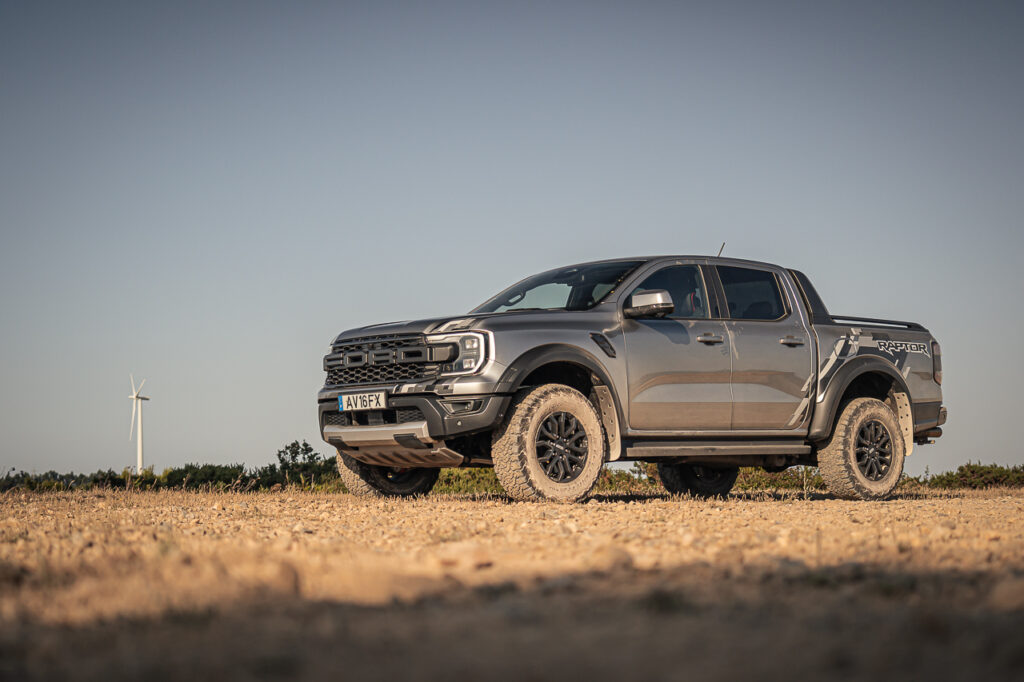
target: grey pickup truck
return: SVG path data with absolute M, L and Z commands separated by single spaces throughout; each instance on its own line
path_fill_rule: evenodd
M 575 501 L 588 496 L 606 462 L 656 461 L 660 479 L 670 493 L 722 497 L 733 487 L 741 465 L 779 471 L 794 465 L 816 465 L 833 494 L 850 499 L 883 499 L 892 492 L 914 447 L 940 436 L 947 410 L 942 406 L 940 346 L 919 323 L 830 315 L 808 278 L 800 272 L 760 262 L 705 257 L 667 256 L 599 261 L 555 269 L 521 280 L 463 316 L 375 325 L 338 334 L 323 362 L 327 380 L 318 397 L 322 439 L 337 449 L 339 470 L 346 487 L 355 494 L 403 496 L 429 493 L 443 467 L 490 466 L 513 499 Z

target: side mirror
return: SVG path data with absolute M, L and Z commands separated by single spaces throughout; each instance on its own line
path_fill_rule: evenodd
M 631 297 L 623 311 L 626 317 L 631 318 L 661 317 L 670 314 L 674 311 L 674 304 L 670 294 L 665 290 L 651 290 L 635 294 Z

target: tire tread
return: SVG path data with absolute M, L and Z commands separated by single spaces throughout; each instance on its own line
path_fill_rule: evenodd
M 561 395 L 580 400 L 590 407 L 599 426 L 603 453 L 605 438 L 604 428 L 591 403 L 578 391 L 562 384 L 548 384 L 535 388 L 522 390 L 516 396 L 509 416 L 493 436 L 491 452 L 495 474 L 510 498 L 519 501 L 534 501 L 548 499 L 542 494 L 539 483 L 533 479 L 527 460 L 529 449 L 526 441 L 530 428 L 531 417 L 540 404 L 549 398 Z M 587 496 L 596 484 L 596 476 L 589 486 L 574 498 L 561 501 L 577 501 Z
M 853 426 L 868 412 L 881 408 L 888 411 L 896 428 L 889 430 L 894 447 L 892 466 L 898 469 L 896 483 L 902 474 L 904 455 L 904 446 L 898 420 L 889 407 L 883 402 L 874 398 L 856 398 L 847 403 L 842 410 L 837 421 L 831 437 L 825 446 L 818 451 L 818 465 L 819 471 L 829 491 L 840 498 L 854 500 L 878 500 L 888 498 L 895 487 L 895 482 L 888 490 L 882 491 L 871 490 L 861 482 L 854 458 L 850 456 L 850 448 L 855 437 Z M 897 438 L 901 439 L 897 453 Z

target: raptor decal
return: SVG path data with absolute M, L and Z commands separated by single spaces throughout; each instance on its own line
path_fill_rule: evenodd
M 918 353 L 926 355 L 930 355 L 928 349 L 927 344 L 918 342 L 912 342 L 885 340 L 879 340 L 875 342 L 877 347 L 881 352 L 897 357 L 901 354 Z

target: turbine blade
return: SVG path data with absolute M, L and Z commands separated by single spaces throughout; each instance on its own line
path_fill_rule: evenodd
M 137 392 L 137 394 L 140 394 L 144 385 L 146 382 L 146 380 L 144 378 L 139 386 Z
M 138 400 L 133 400 L 132 416 L 131 420 L 129 440 L 131 441 L 133 437 L 134 429 L 134 425 L 136 416 L 136 412 L 138 404 Z
M 137 394 L 136 387 L 135 389 L 134 379 L 132 374 L 130 374 L 130 378 L 132 390 L 133 395 Z

